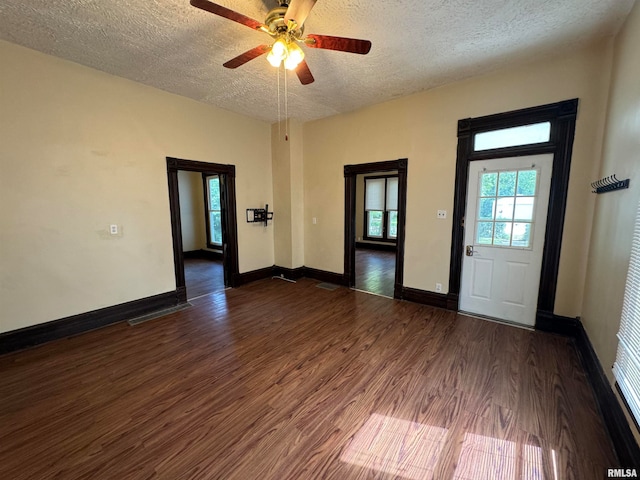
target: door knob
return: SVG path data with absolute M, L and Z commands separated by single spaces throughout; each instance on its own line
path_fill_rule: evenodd
M 466 256 L 473 256 L 474 252 L 474 248 L 473 245 L 467 245 L 466 248 Z

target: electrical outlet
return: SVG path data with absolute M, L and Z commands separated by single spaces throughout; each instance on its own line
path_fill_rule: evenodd
M 446 219 L 447 214 L 446 210 L 438 210 L 437 213 L 437 218 L 440 219 Z
M 111 225 L 110 226 L 110 234 L 113 235 L 117 235 L 118 233 L 118 225 L 113 224 Z
M 437 283 L 436 282 L 435 287 L 436 292 L 442 292 L 442 285 L 441 283 Z
M 317 217 L 313 217 L 312 220 L 312 224 L 315 224 L 313 225 L 317 224 Z

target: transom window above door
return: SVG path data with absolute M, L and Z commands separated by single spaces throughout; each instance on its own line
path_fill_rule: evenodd
M 531 248 L 534 225 L 535 209 L 539 175 L 538 169 L 533 167 L 529 169 L 483 172 L 479 174 L 478 205 L 475 240 L 477 245 L 489 245 L 502 247 L 525 248 Z
M 481 151 L 509 147 L 549 142 L 551 134 L 551 121 L 532 124 L 483 132 L 475 134 L 474 138 L 473 147 L 476 152 Z

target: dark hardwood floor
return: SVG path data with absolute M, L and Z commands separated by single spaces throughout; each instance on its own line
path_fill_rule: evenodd
M 0 357 L 0 479 L 229 479 L 248 480 L 367 479 L 580 480 L 603 479 L 616 460 L 573 345 L 567 338 L 487 322 L 423 305 L 377 297 L 343 288 L 332 291 L 316 288 L 317 282 L 301 278 L 296 284 L 267 279 L 193 300 L 194 307 L 132 327 L 125 323 Z
M 187 298 L 190 299 L 214 292 L 224 290 L 224 273 L 222 260 L 218 260 L 197 258 L 184 258 L 185 280 L 187 291 Z
M 355 288 L 369 292 L 390 297 L 393 297 L 394 292 L 395 272 L 395 252 L 391 252 L 365 249 L 356 249 L 356 271 Z

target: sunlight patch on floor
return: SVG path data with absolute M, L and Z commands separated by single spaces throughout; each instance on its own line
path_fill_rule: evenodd
M 447 429 L 427 425 L 377 414 L 373 414 L 362 428 L 358 431 L 353 440 L 344 451 L 341 457 L 341 461 L 414 480 L 432 478 L 434 469 L 443 447 L 447 433 Z
M 412 480 L 431 480 L 447 440 L 448 429 L 395 418 L 374 413 L 357 433 L 341 455 L 341 461 Z M 452 480 L 544 480 L 542 448 L 535 446 L 466 432 L 464 436 L 454 475 Z

